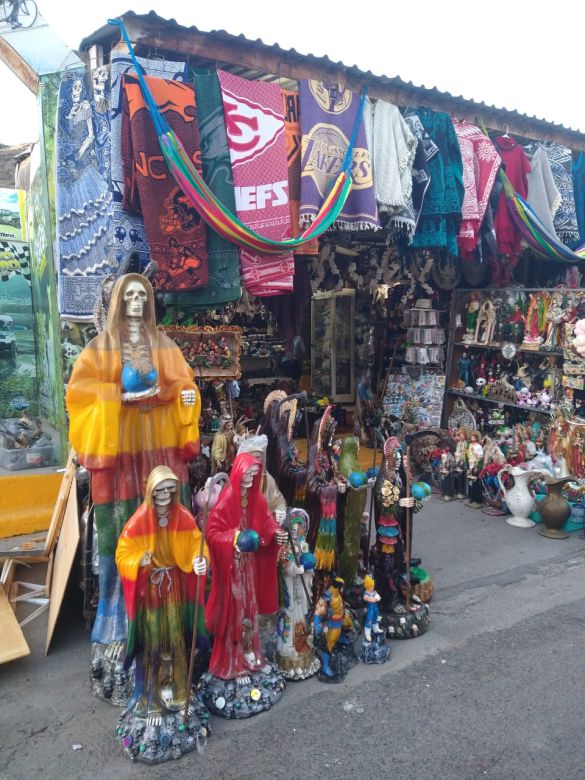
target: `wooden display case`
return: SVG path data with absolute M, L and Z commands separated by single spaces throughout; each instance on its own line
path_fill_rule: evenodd
M 326 396 L 332 401 L 342 403 L 352 403 L 355 398 L 355 291 L 352 288 L 315 294 L 311 302 L 311 382 L 313 392 L 319 396 Z

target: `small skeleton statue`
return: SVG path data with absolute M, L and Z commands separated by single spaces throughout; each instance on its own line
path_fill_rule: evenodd
M 440 488 L 440 498 L 445 501 L 450 501 L 454 499 L 455 485 L 454 473 L 455 465 L 455 456 L 448 450 L 441 453 L 441 460 L 439 468 Z

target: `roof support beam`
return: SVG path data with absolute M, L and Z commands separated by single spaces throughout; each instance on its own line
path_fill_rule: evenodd
M 37 75 L 34 71 L 18 53 L 10 45 L 3 36 L 0 36 L 0 60 L 5 63 L 10 70 L 22 81 L 22 83 L 36 95 L 39 90 L 39 79 Z

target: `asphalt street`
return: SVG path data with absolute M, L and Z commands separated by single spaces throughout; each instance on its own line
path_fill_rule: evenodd
M 431 630 L 417 639 L 392 643 L 392 656 L 385 666 L 356 666 L 341 685 L 325 685 L 314 680 L 288 685 L 284 698 L 271 711 L 246 721 L 228 723 L 216 717 L 206 751 L 156 768 L 131 764 L 122 754 L 114 735 L 118 710 L 92 697 L 87 680 L 89 637 L 79 613 L 76 585 L 72 582 L 51 653 L 44 657 L 45 624 L 40 618 L 24 628 L 32 650 L 30 657 L 0 667 L 0 778 L 145 778 L 220 778 L 224 780 L 270 777 L 287 778 L 499 778 L 507 780 L 568 780 L 585 777 L 585 742 L 582 737 L 585 720 L 585 541 L 575 532 L 566 542 L 543 539 L 534 528 L 527 531 L 506 526 L 505 520 L 435 500 L 416 518 L 414 554 L 421 556 L 435 583 Z

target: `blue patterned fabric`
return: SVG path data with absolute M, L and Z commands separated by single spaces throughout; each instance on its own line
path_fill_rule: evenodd
M 412 246 L 419 248 L 435 247 L 446 248 L 453 256 L 458 254 L 457 239 L 461 217 L 461 210 L 464 192 L 463 181 L 463 169 L 460 148 L 452 122 L 448 114 L 425 108 L 417 108 L 416 113 L 430 140 L 439 149 L 428 161 L 430 184 L 425 195 Z
M 111 199 L 108 183 L 110 159 L 110 142 L 107 93 L 99 90 L 107 85 L 103 80 L 98 84 L 98 101 L 90 92 L 85 71 L 68 72 L 60 85 L 58 102 L 56 144 L 56 199 L 59 309 L 62 315 L 83 319 L 91 318 L 102 278 L 113 271 L 109 256 L 108 227 Z

